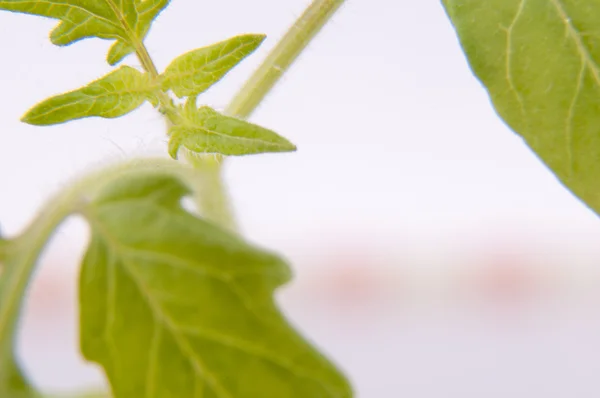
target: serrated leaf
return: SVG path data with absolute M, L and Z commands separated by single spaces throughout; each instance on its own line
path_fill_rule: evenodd
M 157 84 L 153 83 L 150 76 L 128 66 L 123 66 L 115 71 L 81 89 L 50 98 L 35 106 L 22 118 L 23 122 L 35 125 L 51 125 L 82 118 L 95 116 L 106 118 L 114 118 L 122 116 L 134 110 L 140 106 L 147 100 L 155 103 L 154 94 L 159 88 Z
M 456 29 L 473 71 L 486 87 L 497 111 L 510 127 L 524 138 L 526 142 L 568 188 L 596 212 L 600 214 L 600 191 L 597 184 L 600 179 L 600 23 L 600 7 L 598 1 L 550 0 L 444 0 L 444 5 Z
M 273 131 L 251 123 L 236 118 L 223 115 L 209 107 L 205 106 L 198 108 L 194 105 L 195 101 L 191 100 L 187 103 L 183 113 L 184 119 L 180 124 L 174 125 L 171 129 L 171 136 L 169 144 L 169 152 L 173 158 L 177 158 L 177 153 L 181 146 L 193 152 L 200 153 L 215 153 L 232 156 L 274 152 L 284 152 L 295 151 L 296 147 L 290 142 Z
M 277 309 L 272 296 L 275 289 L 290 279 L 290 272 L 286 264 L 276 256 L 248 244 L 240 238 L 194 216 L 182 208 L 181 201 L 187 190 L 176 178 L 155 174 L 124 177 L 105 189 L 83 212 L 90 224 L 92 237 L 83 262 L 80 279 L 81 350 L 86 358 L 101 365 L 107 374 L 115 398 L 147 397 L 298 398 L 351 397 L 351 390 L 345 378 L 324 358 L 293 330 Z
M 50 37 L 52 42 L 57 45 L 68 45 L 82 39 L 93 37 L 117 41 L 122 44 L 116 49 L 112 49 L 108 61 L 114 64 L 133 51 L 142 42 L 148 31 L 152 22 L 163 9 L 169 4 L 169 0 L 41 0 L 37 1 L 27 0 L 0 0 L 0 9 L 42 16 L 61 20 L 60 24 L 53 30 Z
M 191 51 L 175 59 L 166 69 L 163 75 L 163 89 L 171 90 L 179 97 L 196 96 L 205 91 L 221 79 L 228 72 L 245 58 L 256 50 L 265 39 L 264 35 L 248 34 L 231 38 L 225 41 L 206 47 Z

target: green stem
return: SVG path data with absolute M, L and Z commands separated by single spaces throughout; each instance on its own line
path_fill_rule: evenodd
M 249 117 L 269 93 L 313 39 L 346 0 L 315 0 L 305 11 L 288 31 L 259 67 L 240 90 L 226 109 L 227 114 L 244 119 Z
M 136 42 L 135 48 L 136 54 L 143 68 L 154 80 L 158 81 L 160 75 L 156 66 L 143 42 Z M 159 108 L 165 115 L 169 124 L 177 124 L 180 120 L 180 115 L 171 98 L 166 92 L 159 90 L 157 94 L 159 102 Z
M 197 188 L 194 198 L 197 206 L 204 217 L 231 231 L 236 231 L 237 228 L 230 202 L 222 178 L 219 163 L 223 158 L 219 156 L 215 157 L 201 156 L 185 150 L 184 154 L 185 158 L 197 171 Z M 160 91 L 158 95 L 160 106 L 166 117 L 168 135 L 172 126 L 178 124 L 181 119 L 178 111 L 173 104 L 172 100 L 166 92 Z M 145 71 L 155 79 L 159 79 L 159 73 L 144 43 L 139 43 L 136 47 L 136 53 L 141 64 Z
M 194 198 L 197 206 L 204 217 L 229 230 L 234 232 L 237 228 L 223 181 L 219 164 L 221 157 L 205 157 L 186 151 L 184 155 L 186 160 L 197 170 L 197 188 Z M 172 126 L 178 124 L 181 118 L 170 97 L 166 92 L 160 91 L 158 95 L 160 106 L 166 117 L 168 135 Z M 136 45 L 136 54 L 144 70 L 155 79 L 159 79 L 159 72 L 145 45 L 141 42 Z
M 273 88 L 302 52 L 330 19 L 344 2 L 344 0 L 315 0 L 289 30 L 260 66 L 240 90 L 226 109 L 226 113 L 242 119 L 248 118 Z M 185 157 L 194 167 L 198 172 L 200 189 L 196 192 L 195 201 L 203 216 L 228 229 L 233 231 L 237 230 L 234 214 L 222 176 L 222 164 L 225 158 L 220 155 L 212 155 L 206 156 L 185 152 Z M 144 69 L 155 79 L 159 78 L 159 73 L 144 44 L 140 42 L 136 46 L 136 53 Z M 160 91 L 159 98 L 161 108 L 167 117 L 168 126 L 178 123 L 179 117 L 178 112 L 168 94 Z
M 229 230 L 235 232 L 237 229 L 237 224 L 232 211 L 231 205 L 222 176 L 222 169 L 220 164 L 223 160 L 223 156 L 207 155 L 200 155 L 184 150 L 184 155 L 186 159 L 195 169 L 198 175 L 197 187 L 195 197 L 196 205 L 201 211 L 204 217 Z
M 279 43 L 241 89 L 226 109 L 226 113 L 242 119 L 247 119 L 273 88 L 302 52 L 344 2 L 344 0 L 315 0 L 288 31 Z M 195 199 L 197 205 L 203 216 L 228 229 L 233 231 L 237 229 L 232 207 L 222 177 L 222 164 L 225 158 L 220 155 L 214 155 L 204 156 L 186 152 L 185 157 L 194 167 L 198 171 L 200 188 L 197 192 Z M 138 42 L 135 46 L 137 55 L 144 70 L 155 79 L 159 79 L 159 73 L 146 47 L 143 42 Z M 168 126 L 179 123 L 180 117 L 169 95 L 162 91 L 158 95 L 161 109 L 166 114 Z
M 20 311 L 20 306 L 16 304 L 22 297 L 36 260 L 39 256 L 52 232 L 68 214 L 72 212 L 76 201 L 74 196 L 69 192 L 51 201 L 42 213 L 37 217 L 24 234 L 9 242 L 6 252 L 6 256 L 3 273 L 0 282 L 0 342 L 4 351 L 6 344 L 12 344 L 11 339 L 7 337 L 14 334 L 16 314 Z
M 14 335 L 15 320 L 20 308 L 18 304 L 22 298 L 27 284 L 36 262 L 52 233 L 67 216 L 81 208 L 109 183 L 129 173 L 153 172 L 169 173 L 184 180 L 195 191 L 201 188 L 196 183 L 194 174 L 190 172 L 189 168 L 169 159 L 138 159 L 121 165 L 89 175 L 73 185 L 67 190 L 62 192 L 48 203 L 26 230 L 23 234 L 11 240 L 3 241 L 2 247 L 4 255 L 3 262 L 3 271 L 0 275 L 0 347 L 5 348 L 4 344 Z M 5 350 L 0 350 L 1 355 Z
M 302 52 L 341 6 L 345 0 L 315 0 L 292 26 L 259 67 L 241 88 L 226 109 L 225 113 L 243 119 L 247 119 L 281 79 Z M 206 189 L 200 192 L 201 197 L 197 199 L 198 206 L 209 205 L 207 217 L 226 223 L 230 228 L 234 230 L 234 217 L 222 179 L 222 165 L 225 157 L 218 155 L 212 158 L 192 156 L 187 156 L 197 169 L 203 170 L 203 178 L 207 179 Z M 217 212 L 211 215 L 212 210 Z
M 14 358 L 14 345 L 19 316 L 27 287 L 38 259 L 54 231 L 66 217 L 80 209 L 108 184 L 128 173 L 156 172 L 167 173 L 182 179 L 194 190 L 198 189 L 195 174 L 188 168 L 175 161 L 164 159 L 137 159 L 137 160 L 89 175 L 58 195 L 47 204 L 22 235 L 10 240 L 2 241 L 0 246 L 3 256 L 0 277 L 0 390 L 5 382 L 24 390 L 25 383 Z
M 18 390 L 24 397 L 34 394 L 22 376 L 14 358 L 14 351 L 16 331 L 25 291 L 38 258 L 52 232 L 73 209 L 76 202 L 73 194 L 67 193 L 50 202 L 46 208 L 20 237 L 5 244 L 2 274 L 0 276 L 0 371 L 4 376 L 0 375 L 0 385 L 5 383 L 4 387 Z
M 136 53 L 140 62 L 142 66 L 153 78 L 158 78 L 159 74 L 158 70 L 147 49 L 143 42 L 139 42 L 135 47 L 136 49 Z

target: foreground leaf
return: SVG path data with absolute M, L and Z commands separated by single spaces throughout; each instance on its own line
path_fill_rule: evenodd
M 235 37 L 219 43 L 206 47 L 191 51 L 177 58 L 169 65 L 164 73 L 163 86 L 165 90 L 171 90 L 179 97 L 199 95 L 221 79 L 224 75 L 255 50 L 265 39 L 264 35 L 247 34 Z
M 597 184 L 600 179 L 600 23 L 600 6 L 597 1 L 553 0 L 444 0 L 444 5 L 457 31 L 463 48 L 475 74 L 487 88 L 497 111 L 512 129 L 517 132 L 568 188 L 596 212 L 600 214 L 600 190 Z
M 37 1 L 27 0 L 0 0 L 0 9 L 36 15 L 58 19 L 62 21 L 52 32 L 50 37 L 52 42 L 57 45 L 68 45 L 85 38 L 94 37 L 112 40 L 117 40 L 109 55 L 109 62 L 114 65 L 135 49 L 142 42 L 148 31 L 152 22 L 163 9 L 169 4 L 169 0 L 42 0 Z
M 197 109 L 192 99 L 186 104 L 183 122 L 171 127 L 171 136 L 169 144 L 169 153 L 173 158 L 177 158 L 177 154 L 181 146 L 195 153 L 215 153 L 232 156 L 274 152 L 287 152 L 296 150 L 295 146 L 286 139 L 271 130 L 262 127 L 236 118 L 223 115 L 206 106 Z
M 130 112 L 141 106 L 147 99 L 155 103 L 154 94 L 158 88 L 157 85 L 153 84 L 150 77 L 131 67 L 123 66 L 117 70 L 81 89 L 77 90 L 48 99 L 37 105 L 24 116 L 22 121 L 34 125 L 51 125 L 82 118 L 96 116 L 106 118 L 117 118 Z
M 276 308 L 272 296 L 275 289 L 290 279 L 289 268 L 279 258 L 243 242 L 240 238 L 194 216 L 183 209 L 180 203 L 187 190 L 174 178 L 156 175 L 122 178 L 105 190 L 84 212 L 91 226 L 92 236 L 83 264 L 80 282 L 81 349 L 86 358 L 101 365 L 108 376 L 115 398 L 147 397 L 300 398 L 351 397 L 351 391 L 344 377 L 292 329 Z

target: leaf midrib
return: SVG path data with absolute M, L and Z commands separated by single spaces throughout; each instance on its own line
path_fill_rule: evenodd
M 142 287 L 143 285 L 133 271 L 126 261 L 122 259 L 123 269 L 128 273 L 149 306 L 153 315 L 168 329 L 182 352 L 186 354 L 184 357 L 189 360 L 196 374 L 210 384 L 212 389 L 222 398 L 234 398 L 221 384 L 215 376 L 202 361 L 201 359 L 197 357 L 183 336 L 179 335 L 176 331 L 177 330 L 172 320 L 160 310 L 160 307 L 148 293 L 148 289 Z M 87 209 L 84 214 L 86 218 L 96 231 L 99 231 L 103 241 L 109 246 L 113 248 L 112 252 L 119 252 L 119 247 L 122 251 L 123 245 L 113 239 L 111 235 L 97 216 L 94 215 L 91 209 Z M 114 265 L 111 269 L 111 277 L 115 278 L 114 271 Z
M 182 65 L 178 64 L 167 69 L 165 73 L 168 81 L 183 79 L 186 79 L 201 73 L 212 74 L 203 70 L 205 68 L 221 61 L 222 62 L 224 56 L 230 56 L 232 54 L 253 44 L 252 42 L 248 42 L 236 47 L 224 55 L 221 53 L 219 53 L 219 57 L 211 61 L 207 62 L 202 65 L 200 69 L 182 67 Z M 174 69 L 177 72 L 170 72 Z M 186 63 L 182 59 L 181 63 Z M 186 61 L 192 63 L 194 61 Z M 184 54 L 183 57 L 189 54 Z M 185 71 L 181 72 L 182 68 Z
M 79 92 L 73 92 L 64 94 L 65 97 L 76 93 L 85 96 L 85 98 L 80 98 L 74 101 L 66 103 L 60 106 L 54 107 L 43 113 L 37 114 L 34 119 L 43 118 L 67 107 L 91 101 L 92 103 L 86 112 L 88 112 L 97 102 L 112 96 L 117 96 L 118 98 L 122 98 L 128 95 L 133 97 L 144 96 L 153 90 L 145 89 L 140 89 L 138 90 L 123 90 L 103 93 L 99 95 L 94 96 L 84 93 L 83 90 Z M 117 105 L 110 109 L 111 111 L 117 107 L 120 103 L 120 100 Z
M 194 336 L 240 351 L 245 354 L 250 354 L 272 363 L 298 377 L 304 378 L 315 382 L 334 396 L 337 396 L 328 385 L 324 384 L 322 380 L 297 367 L 290 362 L 283 360 L 272 353 L 234 336 L 219 334 L 208 329 L 197 329 L 191 329 L 174 321 L 162 310 L 161 305 L 149 294 L 152 290 L 136 275 L 135 266 L 129 265 L 128 256 L 123 253 L 121 257 L 124 267 L 147 302 L 152 312 L 160 322 L 165 325 L 177 342 L 186 348 L 180 347 L 188 355 L 195 359 L 191 362 L 200 362 L 203 373 L 208 373 L 214 378 L 214 382 L 226 391 L 218 382 L 217 378 L 199 358 L 187 342 L 187 336 Z M 246 301 L 246 297 L 240 296 L 238 291 L 230 286 L 231 290 L 236 294 L 246 309 L 261 321 L 264 321 Z M 135 249 L 129 248 L 111 241 L 111 246 L 116 243 L 115 251 L 130 252 L 140 252 Z M 236 284 L 230 280 L 226 278 L 220 280 L 228 284 Z M 205 276 L 216 277 L 211 273 L 206 273 Z M 202 377 L 206 379 L 206 375 L 201 373 Z M 187 263 L 185 259 L 178 260 Z M 214 384 L 212 388 L 216 391 Z
M 193 123 L 186 119 L 186 123 L 182 125 L 172 127 L 173 130 L 183 129 L 200 130 L 208 135 L 215 135 L 221 137 L 221 138 L 232 139 L 254 143 L 259 142 L 273 148 L 283 148 L 287 147 L 287 145 L 265 140 L 260 138 L 256 138 L 246 137 L 234 135 L 230 135 L 209 129 L 205 127 L 193 124 Z M 188 133 L 186 139 L 189 137 L 193 137 L 193 133 Z
M 114 14 L 117 19 L 121 25 L 121 27 L 127 35 L 130 43 L 137 50 L 141 43 L 137 37 L 136 33 L 129 25 L 125 17 L 120 10 L 113 0 L 104 0 L 106 4 L 110 7 Z

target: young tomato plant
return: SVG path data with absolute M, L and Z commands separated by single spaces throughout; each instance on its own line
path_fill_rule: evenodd
M 14 342 L 23 296 L 38 257 L 57 226 L 72 213 L 85 217 L 92 234 L 82 262 L 79 280 L 80 348 L 84 358 L 101 366 L 108 379 L 113 397 L 218 397 L 222 398 L 289 397 L 351 397 L 351 387 L 341 372 L 291 327 L 274 303 L 273 291 L 290 280 L 290 268 L 276 255 L 247 243 L 237 232 L 219 174 L 223 157 L 296 150 L 293 144 L 270 129 L 244 121 L 344 0 L 315 0 L 223 113 L 198 103 L 198 97 L 216 83 L 263 42 L 265 35 L 245 34 L 182 54 L 160 73 L 143 43 L 153 21 L 169 4 L 169 0 L 0 0 L 0 10 L 31 14 L 60 20 L 50 37 L 54 45 L 67 46 L 87 37 L 114 41 L 106 59 L 111 66 L 119 64 L 130 54 L 138 58 L 142 69 L 125 65 L 81 88 L 48 99 L 31 108 L 21 120 L 32 125 L 52 125 L 90 117 L 113 118 L 124 116 L 149 101 L 168 121 L 168 154 L 176 160 L 181 154 L 188 163 L 165 159 L 136 159 L 83 178 L 51 200 L 21 235 L 0 240 L 0 397 L 35 397 L 39 394 L 22 373 L 14 354 Z M 181 207 L 182 199 L 190 194 L 195 200 L 198 215 Z
M 171 158 L 185 157 L 186 163 L 168 159 L 137 159 L 84 177 L 51 200 L 23 233 L 15 237 L 0 237 L 0 397 L 30 398 L 40 395 L 22 373 L 14 354 L 15 334 L 25 290 L 40 253 L 58 225 L 72 213 L 83 216 L 91 228 L 91 238 L 82 262 L 79 283 L 80 342 L 82 355 L 105 370 L 113 397 L 323 398 L 352 396 L 352 390 L 343 374 L 291 327 L 274 304 L 273 291 L 291 278 L 289 268 L 277 255 L 249 244 L 238 234 L 220 175 L 223 157 L 296 150 L 293 144 L 273 130 L 244 121 L 344 0 L 315 0 L 222 114 L 197 99 L 263 42 L 264 35 L 245 34 L 181 55 L 160 73 L 143 43 L 155 18 L 168 6 L 170 0 L 0 0 L 0 10 L 37 15 L 61 21 L 51 34 L 52 43 L 64 46 L 89 37 L 114 41 L 107 58 L 109 65 L 119 65 L 128 55 L 135 55 L 143 68 L 122 66 L 84 87 L 42 101 L 23 116 L 24 123 L 47 126 L 90 117 L 114 118 L 123 116 L 149 101 L 168 121 L 168 153 Z M 570 190 L 598 214 L 600 210 L 600 194 L 596 181 L 600 171 L 600 112 L 600 6 L 592 0 L 442 0 L 473 70 L 488 91 L 498 113 Z M 190 195 L 196 203 L 196 214 L 182 208 L 181 200 Z

